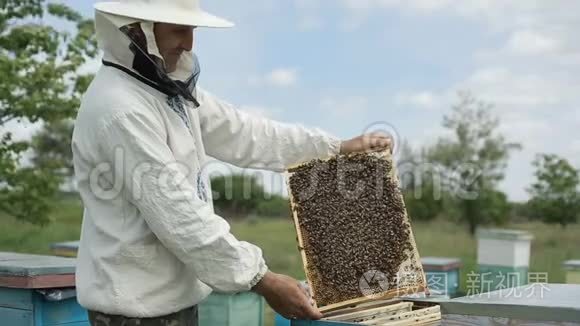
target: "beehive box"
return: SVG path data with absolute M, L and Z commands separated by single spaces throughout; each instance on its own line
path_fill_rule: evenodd
M 528 232 L 520 230 L 494 229 L 478 229 L 477 233 L 478 247 L 477 251 L 478 271 L 479 284 L 481 285 L 479 291 L 484 292 L 488 292 L 507 287 L 515 287 L 524 285 L 528 283 L 528 278 L 531 242 L 534 236 Z
M 438 293 L 439 295 L 450 296 L 448 297 L 456 296 L 459 291 L 460 275 L 460 269 L 462 265 L 460 258 L 444 257 L 422 257 L 421 260 L 427 279 L 428 286 L 432 293 Z
M 79 245 L 79 241 L 69 241 L 67 242 L 60 242 L 51 244 L 50 248 L 52 252 L 55 256 L 68 257 L 77 257 L 78 249 Z
M 384 301 L 392 298 L 427 290 L 425 277 L 400 189 L 395 167 L 391 155 L 384 153 L 341 155 L 325 160 L 314 160 L 289 169 L 287 179 L 296 232 L 307 279 L 316 305 L 325 315 L 327 322 L 353 322 L 357 324 L 373 324 L 378 320 L 380 325 L 402 325 L 408 321 L 423 322 L 418 317 L 424 315 L 424 322 L 432 322 L 441 318 L 437 307 L 431 307 L 426 310 L 415 310 L 412 303 L 395 305 L 392 301 Z M 356 313 L 357 318 L 352 319 L 350 313 Z
M 16 325 L 55 326 L 61 325 L 72 326 L 89 326 L 87 311 L 79 305 L 76 299 L 75 282 L 75 260 L 70 258 L 0 252 L 0 325 L 10 326 Z
M 566 283 L 573 284 L 580 284 L 580 260 L 568 260 L 563 263 L 564 269 L 566 273 Z
M 443 314 L 443 324 L 453 326 L 503 325 L 518 326 L 580 326 L 580 285 L 568 284 L 534 283 L 514 288 L 509 288 L 457 298 L 441 303 L 441 307 Z
M 213 293 L 198 305 L 199 320 L 199 326 L 212 326 L 217 325 L 228 326 L 245 325 L 260 326 L 264 325 L 264 301 L 262 297 L 253 292 L 244 292 L 233 294 L 214 293 Z

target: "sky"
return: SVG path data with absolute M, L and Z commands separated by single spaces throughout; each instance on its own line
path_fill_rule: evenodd
M 525 200 L 528 196 L 525 190 L 533 180 L 532 160 L 537 153 L 555 153 L 580 167 L 580 47 L 576 31 L 580 30 L 580 1 L 556 0 L 256 0 L 251 1 L 202 0 L 202 8 L 237 23 L 233 29 L 196 29 L 195 47 L 202 69 L 200 84 L 213 93 L 247 111 L 274 119 L 320 128 L 344 139 L 354 137 L 367 131 L 386 130 L 395 134 L 398 141 L 406 140 L 416 148 L 431 144 L 446 131 L 442 127 L 443 116 L 457 100 L 457 91 L 469 91 L 479 99 L 494 104 L 493 113 L 501 119 L 501 131 L 509 141 L 520 143 L 524 148 L 512 156 L 501 188 L 511 200 Z M 86 16 L 93 16 L 91 0 L 68 0 L 68 4 Z M 86 69 L 98 69 L 98 62 L 93 62 Z

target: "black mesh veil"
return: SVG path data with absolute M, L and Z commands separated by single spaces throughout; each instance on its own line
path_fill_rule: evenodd
M 119 30 L 130 38 L 131 42 L 129 47 L 135 56 L 132 64 L 132 68 L 144 77 L 156 84 L 158 89 L 167 94 L 169 98 L 173 98 L 180 97 L 187 101 L 191 102 L 196 108 L 200 106 L 195 96 L 195 91 L 200 72 L 200 65 L 197 57 L 193 52 L 191 53 L 193 61 L 191 75 L 184 80 L 175 80 L 170 77 L 166 71 L 162 58 L 156 56 L 147 52 L 147 41 L 139 23 L 123 26 Z

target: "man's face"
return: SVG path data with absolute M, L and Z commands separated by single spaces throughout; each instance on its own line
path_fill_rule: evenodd
M 181 55 L 185 51 L 191 51 L 193 46 L 194 37 L 193 32 L 194 27 L 164 23 L 156 23 L 154 26 L 154 31 L 157 45 L 166 65 L 166 69 L 168 73 L 175 71 L 177 63 Z

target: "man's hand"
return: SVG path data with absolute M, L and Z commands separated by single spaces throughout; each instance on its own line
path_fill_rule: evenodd
M 392 154 L 392 138 L 388 135 L 381 133 L 368 133 L 349 140 L 343 141 L 341 145 L 340 154 L 344 154 L 360 152 L 376 152 L 383 151 L 388 149 Z
M 291 319 L 309 319 L 313 320 L 322 318 L 322 314 L 312 305 L 310 300 L 305 291 L 300 285 L 298 281 L 289 276 L 268 272 L 262 279 L 252 290 L 264 297 L 271 308 L 286 318 Z

